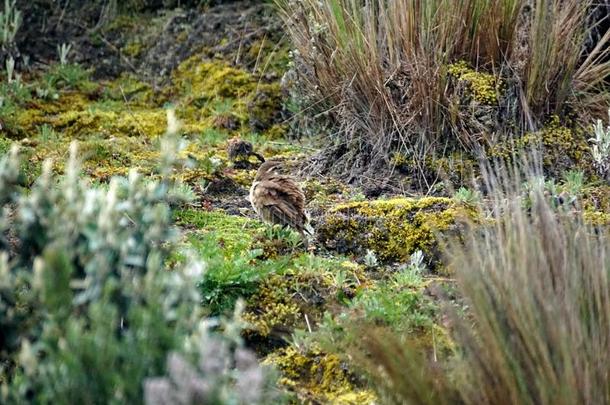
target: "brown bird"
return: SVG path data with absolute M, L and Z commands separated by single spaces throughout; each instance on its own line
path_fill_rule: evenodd
M 273 224 L 278 224 L 284 227 L 291 227 L 300 233 L 303 238 L 307 246 L 307 241 L 305 233 L 312 234 L 305 211 L 305 200 L 304 193 L 292 177 L 282 174 L 277 170 L 281 168 L 281 162 L 272 160 L 262 164 L 258 170 L 253 183 L 250 189 L 250 201 L 254 210 L 265 222 Z
M 262 162 L 266 161 L 261 155 L 253 151 L 253 146 L 250 142 L 243 140 L 239 138 L 234 138 L 229 141 L 227 147 L 227 152 L 228 158 L 232 161 L 242 161 L 246 160 L 251 156 L 255 156 Z

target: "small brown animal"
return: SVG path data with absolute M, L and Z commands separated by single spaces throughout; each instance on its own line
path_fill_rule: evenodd
M 305 233 L 312 234 L 305 211 L 305 200 L 304 193 L 292 177 L 282 174 L 277 170 L 282 167 L 280 162 L 272 160 L 262 164 L 258 170 L 253 183 L 250 189 L 250 201 L 252 206 L 256 212 L 265 222 L 273 224 L 278 224 L 284 227 L 291 227 L 300 233 L 303 238 L 307 246 L 307 241 Z
M 240 161 L 247 160 L 250 156 L 254 156 L 258 158 L 261 162 L 265 162 L 265 159 L 259 154 L 254 151 L 253 146 L 250 142 L 243 140 L 239 138 L 234 138 L 229 141 L 227 147 L 227 152 L 228 158 L 232 161 Z

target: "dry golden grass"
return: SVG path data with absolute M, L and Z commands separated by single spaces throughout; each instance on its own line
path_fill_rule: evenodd
M 296 64 L 304 90 L 327 109 L 339 128 L 332 141 L 344 150 L 344 158 L 355 162 L 360 154 L 386 159 L 389 151 L 400 150 L 422 156 L 435 149 L 457 146 L 477 150 L 481 140 L 464 130 L 456 120 L 447 69 L 450 64 L 463 60 L 475 69 L 491 73 L 502 79 L 503 87 L 496 92 L 507 97 L 493 97 L 492 109 L 499 112 L 497 125 L 501 133 L 508 136 L 539 128 L 551 114 L 577 113 L 585 124 L 605 114 L 610 96 L 602 87 L 604 79 L 610 75 L 609 34 L 604 36 L 593 50 L 585 51 L 591 28 L 589 16 L 593 6 L 593 0 L 537 0 L 531 8 L 526 0 L 379 0 L 363 2 L 358 0 L 282 0 L 278 3 L 289 34 L 298 53 Z M 339 164 L 342 158 L 332 157 Z

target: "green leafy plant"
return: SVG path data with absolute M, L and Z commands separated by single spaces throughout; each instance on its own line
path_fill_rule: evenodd
M 213 236 L 205 236 L 191 240 L 193 245 L 201 254 L 206 263 L 206 272 L 198 286 L 201 292 L 203 301 L 213 315 L 225 312 L 233 307 L 238 298 L 242 297 L 246 298 L 255 291 L 259 281 L 273 270 L 271 266 L 253 265 L 256 259 L 263 252 L 259 250 L 230 251 L 225 253 Z
M 571 170 L 565 173 L 563 183 L 564 187 L 569 194 L 575 196 L 581 195 L 584 187 L 584 172 L 575 170 Z
M 95 85 L 89 81 L 89 72 L 79 64 L 61 63 L 52 66 L 43 78 L 43 82 L 46 83 L 46 88 L 53 89 L 76 89 L 84 91 L 89 90 Z

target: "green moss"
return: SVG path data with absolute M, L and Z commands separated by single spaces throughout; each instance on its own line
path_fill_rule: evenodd
M 130 111 L 126 110 L 116 112 L 90 109 L 82 111 L 72 111 L 61 114 L 53 118 L 50 122 L 54 128 L 61 130 L 71 138 L 85 137 L 93 133 L 97 133 L 107 136 L 136 136 L 152 138 L 160 136 L 165 132 L 166 126 L 166 114 L 164 110 L 150 110 Z
M 257 67 L 257 71 L 268 72 L 273 72 L 280 75 L 287 70 L 291 59 L 289 55 L 290 47 L 286 41 L 281 41 L 279 44 L 271 40 L 265 38 L 253 42 L 248 48 L 244 54 L 243 62 L 248 66 Z
M 265 359 L 264 363 L 273 365 L 279 369 L 283 376 L 280 380 L 281 384 L 296 392 L 300 400 L 317 403 L 350 404 L 373 404 L 376 400 L 375 395 L 370 391 L 354 386 L 348 373 L 339 357 L 333 354 L 328 354 L 315 347 L 303 352 L 298 351 L 295 347 L 285 347 L 273 353 Z
M 262 83 L 257 85 L 256 89 L 247 100 L 246 106 L 248 113 L 250 127 L 255 131 L 262 132 L 268 129 L 281 120 L 282 98 L 281 89 L 279 83 L 274 83 L 266 84 Z
M 1 134 L 0 135 L 0 157 L 4 155 L 10 150 L 12 144 L 12 140 L 8 139 Z
M 306 199 L 311 206 L 328 206 L 335 205 L 345 200 L 344 194 L 345 196 L 351 191 L 346 185 L 339 181 L 330 177 L 326 178 L 310 178 L 305 181 L 302 186 Z
M 255 169 L 251 170 L 237 170 L 226 173 L 234 181 L 241 186 L 249 188 L 253 182 L 256 175 L 256 170 Z
M 488 104 L 488 105 L 497 103 L 499 90 L 501 85 L 501 81 L 491 74 L 477 71 L 469 67 L 465 61 L 460 61 L 455 64 L 449 65 L 448 70 L 449 75 L 467 83 L 470 91 L 475 100 L 483 104 Z
M 264 133 L 268 139 L 273 140 L 278 140 L 284 138 L 288 131 L 289 127 L 287 124 L 274 124 L 264 132 Z
M 155 95 L 153 94 L 152 87 L 147 83 L 140 81 L 135 75 L 128 73 L 124 73 L 116 79 L 108 83 L 104 87 L 103 94 L 105 98 L 117 101 L 123 104 L 122 108 L 125 108 L 125 103 L 129 103 L 130 106 L 139 105 L 139 106 L 159 104 L 161 100 L 155 104 Z
M 276 275 L 263 282 L 259 289 L 254 295 L 250 301 L 252 305 L 243 316 L 243 319 L 250 324 L 256 334 L 260 336 L 267 337 L 273 332 L 278 334 L 278 328 L 286 332 L 294 328 L 299 320 L 300 322 L 303 316 L 298 305 L 293 301 L 289 292 L 290 288 L 285 279 L 281 276 Z
M 397 168 L 398 170 L 403 171 L 407 170 L 410 162 L 408 158 L 405 154 L 397 152 L 395 152 L 392 156 L 390 160 L 391 165 Z
M 187 106 L 192 105 L 200 108 L 201 117 L 207 120 L 208 126 L 219 126 L 217 107 L 218 103 L 227 104 L 223 109 L 230 113 L 231 118 L 240 125 L 248 123 L 251 129 L 260 132 L 268 130 L 278 123 L 282 106 L 282 97 L 279 83 L 264 83 L 257 77 L 244 70 L 232 66 L 222 61 L 212 61 L 206 60 L 200 55 L 196 55 L 182 62 L 173 74 L 174 91 L 183 95 L 181 104 Z M 280 127 L 273 129 L 272 135 L 277 136 L 283 128 Z
M 134 41 L 129 42 L 122 48 L 122 52 L 126 55 L 132 58 L 136 58 L 137 57 L 141 54 L 144 49 L 144 45 L 138 40 L 134 40 Z
M 184 227 L 193 229 L 200 233 L 205 233 L 212 234 L 219 244 L 225 251 L 230 252 L 249 249 L 253 241 L 254 235 L 262 231 L 263 225 L 259 222 L 245 217 L 230 215 L 220 211 L 181 210 L 176 213 L 176 220 L 178 224 Z
M 331 210 L 317 230 L 321 242 L 328 248 L 335 249 L 341 252 L 351 252 L 361 254 L 370 249 L 383 261 L 406 261 L 415 250 L 422 250 L 427 257 L 437 259 L 436 244 L 436 232 L 444 233 L 457 231 L 460 218 L 476 219 L 477 215 L 474 208 L 459 205 L 450 199 L 444 198 L 429 197 L 420 199 L 397 198 L 390 200 L 381 200 L 366 202 L 356 202 L 340 205 Z
M 583 215 L 586 222 L 594 226 L 599 226 L 610 227 L 610 213 L 606 212 L 594 211 L 585 211 Z
M 601 185 L 595 186 L 587 187 L 583 189 L 581 198 L 583 207 L 585 211 L 595 211 L 610 212 L 610 185 Z
M 455 152 L 445 156 L 437 157 L 426 157 L 424 161 L 424 168 L 429 174 L 429 178 L 434 179 L 440 178 L 449 180 L 455 187 L 464 185 L 470 183 L 478 169 L 478 164 L 476 160 L 468 157 L 462 153 Z M 411 167 L 417 167 L 417 163 L 412 160 Z

